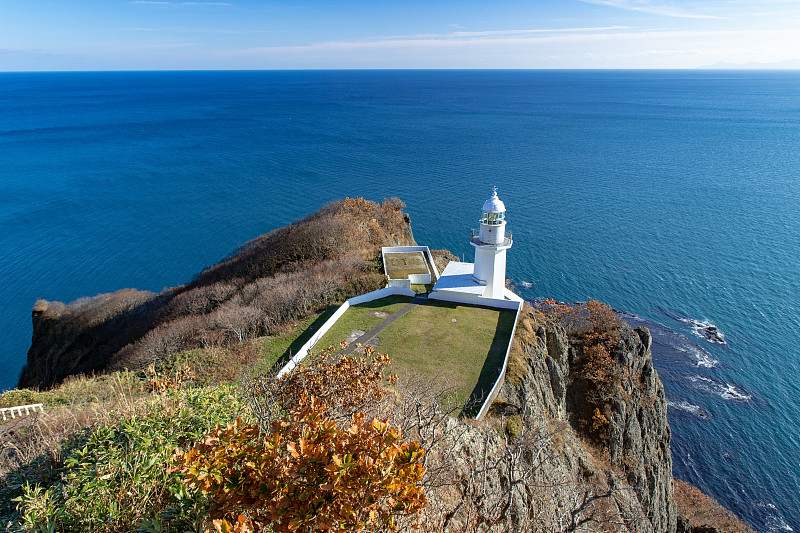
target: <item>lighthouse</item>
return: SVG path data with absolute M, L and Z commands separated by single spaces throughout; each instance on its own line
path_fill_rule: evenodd
M 506 259 L 506 252 L 512 245 L 512 236 L 506 229 L 506 214 L 505 205 L 498 197 L 496 187 L 492 195 L 483 205 L 478 231 L 473 228 L 470 240 L 471 245 L 475 248 L 475 259 L 473 263 L 450 261 L 442 272 L 428 297 L 432 299 L 478 305 L 488 305 L 513 309 L 522 299 L 512 291 L 505 287 Z
M 512 246 L 512 234 L 506 234 L 505 205 L 499 198 L 495 186 L 492 196 L 483 204 L 479 231 L 473 229 L 470 243 L 475 249 L 475 257 L 473 275 L 474 283 L 486 286 L 482 296 L 488 298 L 503 298 L 505 290 L 506 250 Z

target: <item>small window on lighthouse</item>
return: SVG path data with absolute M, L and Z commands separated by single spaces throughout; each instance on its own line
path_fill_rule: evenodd
M 491 225 L 500 225 L 504 218 L 505 213 L 486 212 L 484 215 L 484 223 Z

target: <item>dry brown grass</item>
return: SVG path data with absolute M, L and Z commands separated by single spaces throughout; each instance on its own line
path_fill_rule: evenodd
M 4 479 L 9 473 L 14 472 L 25 474 L 25 469 L 36 471 L 35 479 L 47 479 L 49 470 L 56 476 L 58 467 L 61 462 L 64 442 L 86 428 L 102 424 L 114 419 L 135 414 L 143 409 L 146 398 L 139 383 L 124 378 L 119 374 L 114 374 L 110 383 L 105 384 L 104 400 L 94 402 L 76 402 L 58 407 L 48 408 L 45 412 L 14 420 L 0 425 L 0 440 L 4 445 L 0 453 L 0 490 L 9 480 Z
M 712 498 L 686 482 L 674 479 L 673 484 L 675 501 L 678 514 L 688 519 L 692 527 L 715 527 L 719 532 L 732 533 L 756 533 L 750 527 Z
M 34 335 L 33 351 L 48 364 L 33 365 L 23 371 L 21 386 L 49 387 L 71 374 L 127 368 L 138 369 L 178 351 L 200 348 L 215 350 L 261 336 L 281 334 L 292 323 L 350 297 L 382 287 L 386 283 L 376 260 L 381 246 L 413 244 L 401 201 L 392 198 L 379 204 L 359 198 L 348 199 L 328 205 L 306 218 L 246 243 L 235 254 L 203 272 L 191 282 L 156 295 L 128 289 L 112 294 L 80 299 L 68 305 L 57 302 L 37 301 L 35 312 L 40 331 Z
M 508 367 L 506 371 L 506 378 L 512 385 L 519 385 L 524 376 L 529 372 L 528 363 L 528 357 L 526 354 L 526 346 L 531 346 L 537 344 L 537 337 L 536 333 L 539 327 L 547 324 L 547 319 L 543 313 L 526 302 L 520 315 L 509 355 L 509 360 Z
M 422 252 L 393 252 L 384 254 L 387 276 L 391 279 L 407 279 L 410 274 L 430 274 L 425 258 Z

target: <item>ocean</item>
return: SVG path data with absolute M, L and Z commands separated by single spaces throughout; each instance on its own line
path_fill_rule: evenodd
M 358 195 L 375 201 L 395 195 L 406 202 L 417 242 L 471 259 L 469 236 L 494 185 L 505 203 L 515 246 L 508 252 L 508 275 L 524 298 L 551 297 L 568 302 L 596 298 L 630 314 L 629 321 L 652 328 L 654 362 L 667 391 L 675 475 L 711 494 L 761 532 L 800 531 L 800 183 L 800 72 L 724 71 L 259 71 L 247 72 L 0 73 L 0 389 L 14 387 L 31 341 L 30 311 L 37 298 L 65 301 L 127 287 L 159 291 L 185 282 L 247 240 L 295 220 L 334 199 Z M 720 333 L 709 340 L 701 334 L 712 325 Z

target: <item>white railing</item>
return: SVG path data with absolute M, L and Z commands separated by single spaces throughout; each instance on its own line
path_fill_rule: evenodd
M 0 408 L 2 412 L 3 421 L 7 421 L 7 414 L 11 413 L 10 414 L 11 418 L 14 419 L 18 416 L 23 416 L 23 410 L 25 411 L 24 415 L 28 415 L 31 414 L 31 411 L 35 413 L 37 409 L 44 413 L 43 404 L 39 403 L 37 404 L 33 404 L 20 406 L 8 407 Z
M 513 246 L 513 236 L 512 232 L 506 232 L 504 240 L 502 243 L 484 243 L 480 238 L 480 230 L 473 229 L 472 227 L 471 232 L 470 241 L 476 245 L 493 246 Z

